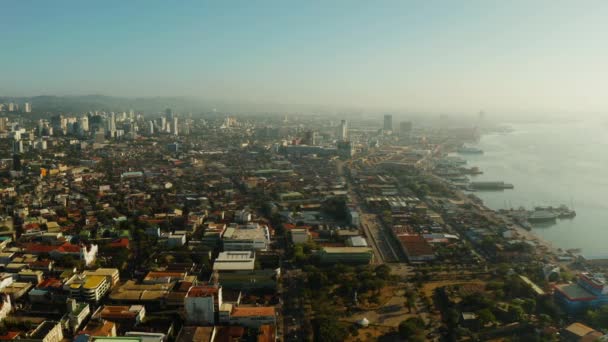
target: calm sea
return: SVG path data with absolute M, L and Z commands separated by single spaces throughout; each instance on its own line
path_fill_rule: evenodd
M 484 135 L 477 146 L 485 151 L 483 155 L 461 155 L 468 160 L 468 166 L 478 166 L 485 174 L 471 178 L 475 180 L 496 180 L 514 184 L 515 189 L 495 192 L 475 192 L 488 207 L 493 209 L 558 205 L 563 204 L 574 207 L 578 215 L 573 219 L 558 220 L 556 224 L 547 226 L 535 226 L 533 231 L 555 246 L 563 248 L 580 248 L 584 256 L 590 258 L 608 258 L 608 124 L 599 122 L 571 122 L 563 123 L 510 124 L 514 131 L 510 133 L 498 133 Z

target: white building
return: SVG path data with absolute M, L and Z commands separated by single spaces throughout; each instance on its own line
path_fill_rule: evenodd
M 298 229 L 292 229 L 291 231 L 291 235 L 292 243 L 295 244 L 299 244 L 306 243 L 309 241 L 310 235 L 307 229 L 302 229 L 296 228 Z
M 72 276 L 64 285 L 64 290 L 70 293 L 70 297 L 80 299 L 89 302 L 99 302 L 106 294 L 110 290 L 111 284 L 107 276 L 97 275 L 86 275 L 78 274 Z
M 218 286 L 192 286 L 184 299 L 184 305 L 186 313 L 186 318 L 187 322 L 194 324 L 211 325 L 215 324 L 216 320 L 215 318 L 220 306 L 222 305 L 222 289 Z
M 60 322 L 50 321 L 44 321 L 32 332 L 26 336 L 25 340 L 30 340 L 46 342 L 58 342 L 62 341 L 64 337 L 62 329 Z
M 267 250 L 270 240 L 270 235 L 268 227 L 260 225 L 256 223 L 250 223 L 246 225 L 228 227 L 225 231 L 223 237 L 224 251 L 244 251 L 263 250 Z
M 170 248 L 178 247 L 180 246 L 184 246 L 186 243 L 186 235 L 184 234 L 175 234 L 171 233 L 168 237 L 167 242 L 167 246 Z
M 213 271 L 219 271 L 217 272 L 226 271 L 253 270 L 255 267 L 255 255 L 253 251 L 229 251 L 225 252 L 221 252 L 216 259 L 213 265 Z
M 176 117 L 173 118 L 172 129 L 171 128 L 173 135 L 177 135 L 176 136 L 179 134 L 178 131 L 178 118 Z
M 32 109 L 32 107 L 30 103 L 28 102 L 27 101 L 24 105 L 24 112 L 27 113 L 31 113 Z
M 67 317 L 69 322 L 69 326 L 72 333 L 77 332 L 90 313 L 90 306 L 86 303 L 82 302 L 78 303 L 75 299 L 69 298 L 67 301 Z
M 2 321 L 8 316 L 12 309 L 11 301 L 9 295 L 5 294 L 0 294 L 0 321 Z
M 338 138 L 339 140 L 344 141 L 348 140 L 348 124 L 346 120 L 341 120 L 341 123 L 339 127 Z

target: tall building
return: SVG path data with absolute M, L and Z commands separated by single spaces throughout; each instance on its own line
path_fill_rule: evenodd
M 17 139 L 13 141 L 13 153 L 22 153 L 24 152 L 24 148 L 23 141 L 19 139 Z
M 348 124 L 346 120 L 341 120 L 341 123 L 339 127 L 339 132 L 338 136 L 339 140 L 344 141 L 348 140 Z
M 14 103 L 12 102 L 11 101 L 8 105 L 8 111 L 10 112 L 14 112 L 16 109 L 16 107 Z
M 0 131 L 6 131 L 8 126 L 8 118 L 6 117 L 1 117 L 0 120 Z
M 24 105 L 24 112 L 27 113 L 31 113 L 32 109 L 32 107 L 30 103 L 28 102 L 27 101 Z
M 13 154 L 13 171 L 21 171 L 22 166 L 21 165 L 21 157 L 18 153 L 14 153 L 16 154 Z
M 178 135 L 178 119 L 179 118 L 175 117 L 173 119 L 172 125 L 173 123 L 172 128 L 171 130 L 173 135 Z
M 311 131 L 306 131 L 304 134 L 303 143 L 307 145 L 311 145 L 312 146 L 317 145 L 317 135 L 315 131 L 309 130 Z
M 174 115 L 171 109 L 169 108 L 168 107 L 165 111 L 165 116 L 167 120 L 167 121 L 171 122 L 173 119 Z
M 116 134 L 116 116 L 114 112 L 112 112 L 108 121 L 108 129 L 109 135 L 110 137 L 114 137 Z
M 167 124 L 166 117 L 161 117 L 160 120 L 160 130 L 158 131 L 165 132 L 167 131 Z
M 148 133 L 149 135 L 153 135 L 154 133 L 154 123 L 153 121 L 149 121 L 148 126 Z
M 88 132 L 89 130 L 89 119 L 87 115 L 83 115 L 79 120 L 79 126 L 81 131 L 84 132 Z
M 384 114 L 384 119 L 383 130 L 386 131 L 391 131 L 393 130 L 392 119 L 392 115 L 388 114 L 386 114 L 385 116 Z

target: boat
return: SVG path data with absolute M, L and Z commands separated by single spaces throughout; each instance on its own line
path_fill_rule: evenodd
M 532 212 L 531 212 L 529 216 L 528 217 L 528 221 L 532 223 L 554 222 L 555 222 L 558 216 L 554 213 L 550 211 L 544 210 L 536 210 Z
M 471 182 L 471 186 L 473 189 L 480 190 L 497 190 L 512 189 L 514 188 L 513 184 L 507 183 L 500 181 L 481 181 L 479 182 Z
M 558 213 L 558 217 L 561 219 L 567 219 L 574 218 L 576 215 L 576 211 L 573 209 L 568 208 L 566 205 L 562 205 L 558 208 L 557 209 Z
M 480 149 L 475 147 L 464 146 L 457 149 L 457 152 L 461 154 L 483 154 L 483 150 Z

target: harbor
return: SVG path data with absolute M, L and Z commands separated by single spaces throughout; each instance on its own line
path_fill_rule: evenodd
M 577 215 L 575 210 L 564 205 L 560 205 L 559 207 L 536 207 L 532 209 L 526 209 L 522 207 L 515 209 L 498 209 L 499 213 L 512 219 L 526 229 L 531 230 L 534 225 L 549 225 L 557 223 L 557 220 L 573 219 Z

